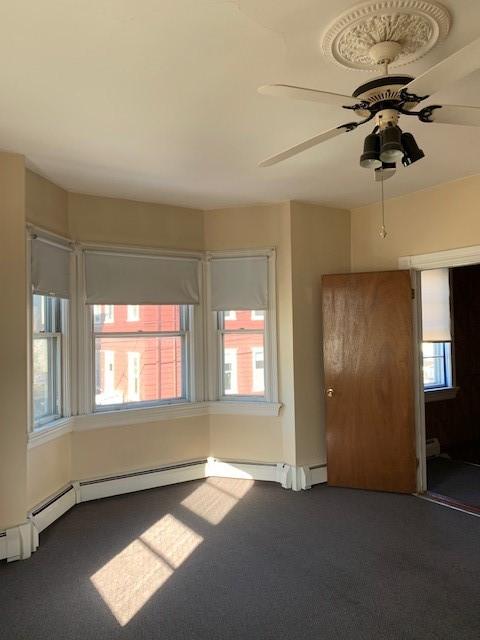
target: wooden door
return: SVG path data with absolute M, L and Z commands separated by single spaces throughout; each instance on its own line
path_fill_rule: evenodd
M 323 277 L 323 311 L 328 485 L 375 490 L 409 493 L 416 491 L 415 419 L 414 404 L 414 349 L 411 278 L 408 271 L 328 275 Z

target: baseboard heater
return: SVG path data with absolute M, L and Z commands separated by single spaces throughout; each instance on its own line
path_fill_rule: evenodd
M 79 481 L 79 501 L 86 501 L 163 486 L 204 478 L 206 474 L 207 459 L 187 462 L 141 471 L 118 474 L 97 479 L 83 481 Z
M 53 522 L 76 504 L 76 492 L 73 484 L 69 484 L 64 489 L 34 508 L 29 517 L 35 527 L 37 533 L 41 532 Z

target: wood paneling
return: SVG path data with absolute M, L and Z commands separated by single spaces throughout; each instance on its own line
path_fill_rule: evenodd
M 410 274 L 407 270 L 393 272 L 329 275 L 323 277 L 323 300 L 325 391 L 332 387 L 334 396 L 326 398 L 327 454 L 328 482 L 332 485 L 367 489 L 410 493 L 416 490 L 415 426 L 414 411 L 412 306 Z

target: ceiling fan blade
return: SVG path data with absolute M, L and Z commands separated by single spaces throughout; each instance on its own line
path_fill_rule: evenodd
M 284 151 L 274 155 L 261 162 L 258 166 L 262 167 L 267 167 L 287 159 L 297 154 L 323 142 L 354 129 L 357 125 L 357 123 L 348 123 L 324 132 L 306 140 Z
M 480 126 L 480 107 L 470 106 L 448 105 L 444 105 L 440 107 L 434 107 L 431 115 L 429 119 L 432 122 L 458 125 L 473 126 Z
M 346 106 L 352 106 L 358 104 L 359 100 L 350 96 L 346 96 L 334 93 L 289 85 L 279 84 L 268 85 L 260 86 L 257 91 L 262 94 L 296 99 L 323 103 L 341 107 Z
M 405 86 L 404 88 L 409 94 L 414 94 L 422 99 L 431 95 L 446 86 L 480 68 L 480 37 L 437 64 Z

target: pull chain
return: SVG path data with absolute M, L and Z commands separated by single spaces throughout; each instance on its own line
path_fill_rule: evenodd
M 384 189 L 384 182 L 383 169 L 380 169 L 381 173 L 381 199 L 382 221 L 382 225 L 379 234 L 382 239 L 384 239 L 387 237 L 387 233 L 385 223 L 385 212 Z

